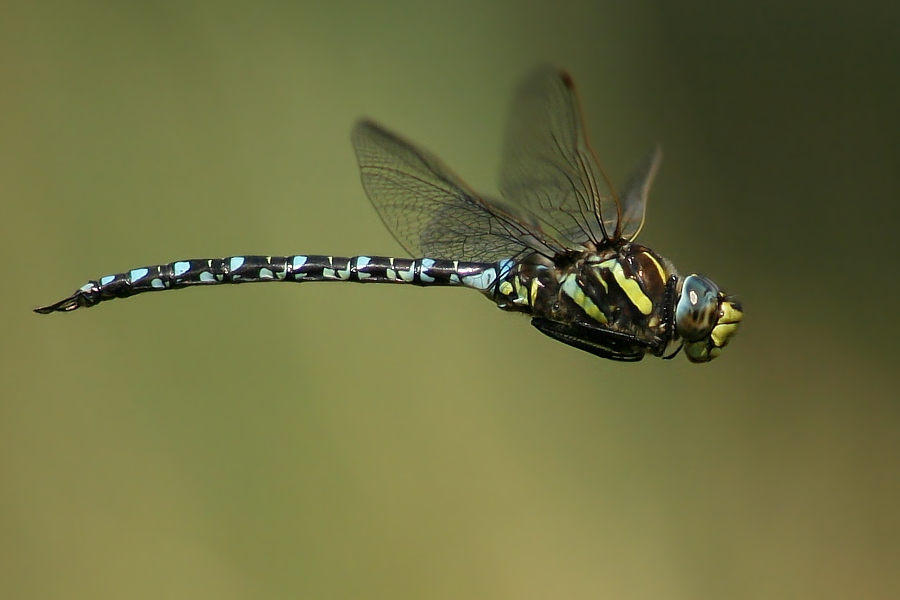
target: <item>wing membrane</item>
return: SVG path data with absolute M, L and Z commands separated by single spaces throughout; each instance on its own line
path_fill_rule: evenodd
M 623 230 L 638 231 L 643 220 L 643 204 L 629 204 L 623 211 L 587 140 L 573 83 L 568 74 L 552 68 L 542 68 L 524 80 L 517 92 L 508 124 L 500 187 L 503 199 L 538 216 L 543 229 L 559 231 L 576 245 L 592 242 L 596 244 L 621 239 Z
M 533 250 L 551 258 L 558 254 L 636 237 L 643 223 L 648 189 L 658 164 L 658 149 L 646 158 L 624 190 L 621 199 L 617 197 L 588 143 L 573 83 L 567 73 L 544 67 L 525 79 L 517 91 L 508 124 L 500 187 L 504 202 L 485 199 L 474 192 L 435 156 L 413 145 L 374 122 L 362 119 L 354 128 L 353 139 L 364 188 L 386 226 L 405 250 L 413 255 L 441 259 L 486 262 L 519 257 Z
M 512 215 L 498 203 L 484 201 L 432 154 L 414 146 L 372 121 L 362 120 L 353 129 L 353 142 L 359 163 L 363 186 L 384 223 L 404 249 L 414 256 L 438 259 L 485 262 L 494 262 L 506 258 L 516 258 L 530 251 L 536 251 L 551 256 L 562 249 L 543 240 L 527 225 L 528 219 Z
M 630 241 L 636 238 L 643 226 L 646 212 L 646 206 L 649 190 L 659 166 L 662 155 L 661 149 L 656 145 L 648 154 L 635 170 L 630 179 L 624 188 L 620 197 L 623 208 L 621 234 L 622 238 Z

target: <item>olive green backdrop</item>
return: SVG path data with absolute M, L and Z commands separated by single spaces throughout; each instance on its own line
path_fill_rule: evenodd
M 0 320 L 0 597 L 12 599 L 302 598 L 405 599 L 888 599 L 900 595 L 900 408 L 898 404 L 898 261 L 900 9 L 886 2 L 648 2 L 389 2 L 352 4 L 287 2 L 3 2 L 0 24 Z M 701 271 L 746 302 L 745 326 L 721 358 L 708 366 L 650 359 L 633 366 L 606 362 L 548 339 L 470 290 L 340 285 L 243 286 L 144 296 L 68 315 L 34 316 L 32 307 L 57 300 L 91 278 L 155 262 L 243 253 L 401 253 L 363 194 L 348 136 L 355 118 L 370 115 L 437 153 L 478 189 L 494 191 L 505 112 L 516 80 L 542 62 L 565 66 L 578 82 L 594 146 L 618 182 L 653 143 L 662 142 L 666 154 L 641 240 L 674 261 L 683 272 Z

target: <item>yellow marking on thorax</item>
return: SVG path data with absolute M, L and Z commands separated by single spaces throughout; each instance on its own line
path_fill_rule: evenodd
M 638 282 L 626 276 L 621 264 L 618 260 L 609 260 L 601 264 L 601 266 L 607 266 L 614 277 L 617 283 L 634 306 L 644 315 L 649 315 L 652 311 L 653 307 L 652 302 L 643 291 Z
M 502 281 L 499 287 L 499 291 L 504 295 L 508 296 L 512 295 L 514 290 L 512 284 L 507 281 Z
M 530 280 L 530 303 L 532 307 L 534 306 L 537 298 L 538 290 L 542 287 L 539 280 L 536 277 Z
M 588 316 L 603 324 L 608 324 L 608 320 L 605 315 L 590 298 L 586 295 L 581 287 L 577 282 L 576 275 L 571 273 L 564 278 L 561 288 L 564 293 L 573 299 L 575 303 L 583 309 Z
M 520 277 L 518 275 L 514 277 L 514 280 L 517 298 L 516 297 L 513 301 L 514 304 L 523 305 L 528 305 L 528 291 L 525 286 L 522 282 Z
M 666 274 L 663 268 L 653 255 L 648 252 L 642 252 L 646 257 L 650 259 L 657 269 L 660 276 L 661 281 L 665 284 L 667 280 Z
M 599 270 L 599 268 L 608 267 L 610 266 L 605 263 L 614 262 L 616 261 L 604 261 L 603 263 L 595 264 L 590 265 L 593 267 L 592 271 L 596 279 L 600 282 L 603 287 L 605 292 L 607 293 L 609 292 L 608 285 Z

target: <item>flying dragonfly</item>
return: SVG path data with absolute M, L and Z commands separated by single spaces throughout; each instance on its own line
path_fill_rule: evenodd
M 567 72 L 543 67 L 524 79 L 515 94 L 508 125 L 500 181 L 500 199 L 487 198 L 474 191 L 434 156 L 371 120 L 361 119 L 353 129 L 352 140 L 366 193 L 387 228 L 411 257 L 306 255 L 278 256 L 239 255 L 222 258 L 191 259 L 137 268 L 91 280 L 68 297 L 34 311 L 40 313 L 64 312 L 146 292 L 210 285 L 276 281 L 296 282 L 335 281 L 469 287 L 481 292 L 503 310 L 530 315 L 532 325 L 547 336 L 600 357 L 622 361 L 637 361 L 648 355 L 671 359 L 683 348 L 690 362 L 707 362 L 718 356 L 736 331 L 743 317 L 742 305 L 701 274 L 679 275 L 671 262 L 648 247 L 634 243 L 643 225 L 648 191 L 661 159 L 659 149 L 652 150 L 618 194 L 599 164 L 587 138 L 573 82 Z

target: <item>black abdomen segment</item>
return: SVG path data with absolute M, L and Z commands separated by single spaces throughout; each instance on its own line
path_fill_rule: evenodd
M 70 296 L 54 304 L 34 309 L 36 313 L 66 312 L 82 307 L 90 307 L 107 300 L 127 297 L 146 292 L 185 288 L 190 286 L 279 281 L 303 282 L 308 281 L 348 281 L 362 283 L 405 283 L 422 286 L 466 285 L 484 291 L 496 280 L 497 265 L 493 263 L 477 263 L 442 260 L 360 256 L 352 257 L 336 257 L 320 255 L 296 255 L 292 256 L 236 256 L 223 258 L 182 260 L 167 264 L 144 267 L 90 281 Z

